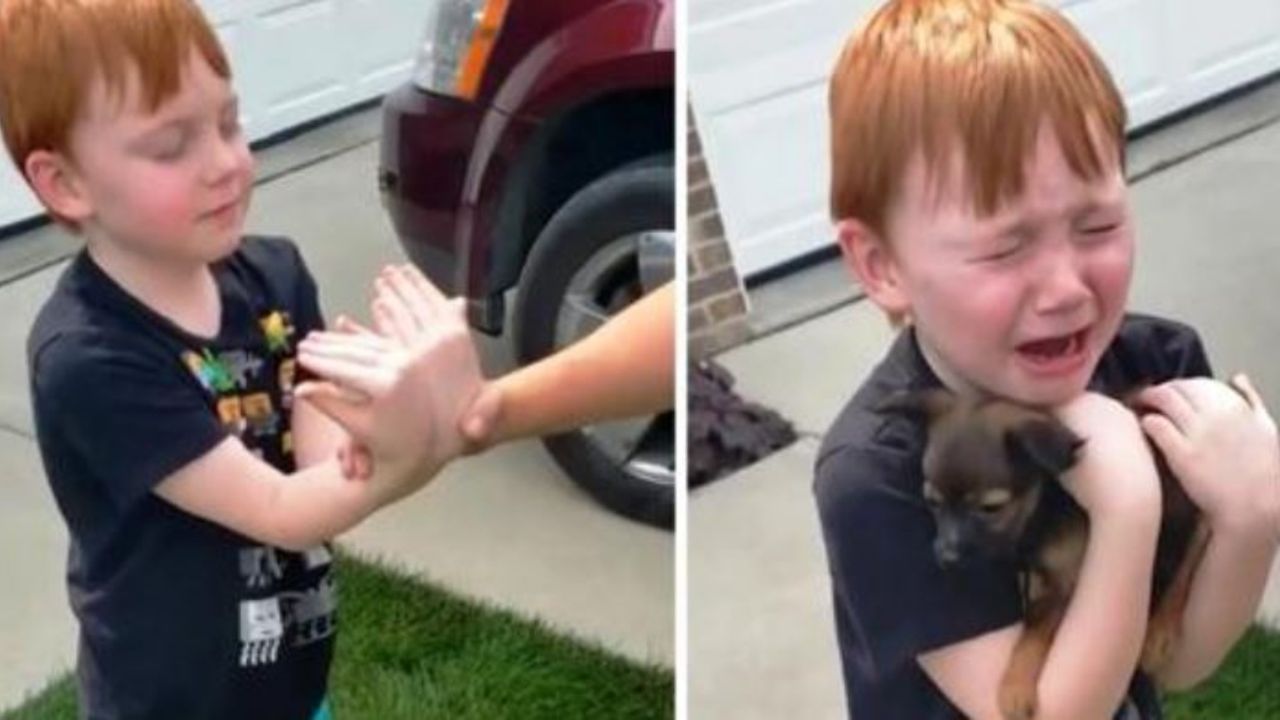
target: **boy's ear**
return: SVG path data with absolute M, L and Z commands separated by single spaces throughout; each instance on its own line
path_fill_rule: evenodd
M 902 284 L 896 259 L 884 240 L 861 220 L 849 218 L 837 222 L 837 238 L 844 264 L 857 279 L 869 298 L 892 318 L 902 319 L 909 316 L 910 302 Z
M 74 168 L 63 154 L 47 150 L 36 150 L 29 154 L 24 164 L 24 174 L 38 198 L 52 214 L 62 220 L 79 224 L 92 214 L 92 206 L 84 192 Z

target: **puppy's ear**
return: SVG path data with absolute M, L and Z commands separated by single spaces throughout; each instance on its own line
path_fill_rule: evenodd
M 1004 438 L 1006 450 L 1016 466 L 1033 468 L 1056 477 L 1074 465 L 1077 451 L 1085 442 L 1061 423 L 1048 417 L 1025 420 L 1007 429 Z
M 873 408 L 879 414 L 900 414 L 932 421 L 950 412 L 956 404 L 956 397 L 952 392 L 941 388 L 897 391 L 887 396 Z

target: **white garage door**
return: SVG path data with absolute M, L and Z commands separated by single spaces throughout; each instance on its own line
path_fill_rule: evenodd
M 241 97 L 242 117 L 249 139 L 255 140 L 383 94 L 407 78 L 431 0 L 201 0 L 200 4 L 222 38 L 232 63 L 236 88 Z M 7 161 L 0 164 L 0 226 L 40 214 L 41 208 Z
M 689 84 L 694 110 L 729 241 L 740 273 L 749 276 L 832 243 L 832 231 L 825 212 L 829 169 L 826 112 L 826 82 L 831 63 L 849 29 L 877 5 L 878 0 L 689 0 Z M 1280 1 L 1267 0 L 1058 0 L 1050 4 L 1062 9 L 1093 42 L 1110 67 L 1128 102 L 1132 127 L 1141 126 L 1224 91 L 1280 69 Z

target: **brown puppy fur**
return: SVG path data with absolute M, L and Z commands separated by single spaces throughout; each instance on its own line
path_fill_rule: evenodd
M 983 557 L 1014 560 L 1024 574 L 1024 628 L 999 686 L 999 706 L 1008 720 L 1029 720 L 1036 716 L 1036 690 L 1043 665 L 1078 578 L 1088 539 L 1088 516 L 1062 488 L 1058 478 L 1072 466 L 1083 441 L 1048 413 L 1001 400 L 973 401 L 940 389 L 896 394 L 883 403 L 880 410 L 918 416 L 927 423 L 928 439 L 923 457 L 923 497 L 936 521 L 935 556 L 943 570 Z M 1141 664 L 1148 673 L 1156 674 L 1169 659 L 1178 639 L 1192 576 L 1208 542 L 1208 528 L 1158 453 L 1153 451 L 1161 477 L 1163 512 L 1152 585 L 1152 606 Z

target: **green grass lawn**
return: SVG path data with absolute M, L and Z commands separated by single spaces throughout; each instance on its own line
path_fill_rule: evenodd
M 674 718 L 674 679 L 669 668 L 642 666 L 556 633 L 541 624 L 458 598 L 445 591 L 374 564 L 339 555 L 340 629 L 330 686 L 336 720 L 523 719 L 617 718 L 624 719 Z M 75 692 L 69 678 L 61 678 L 19 709 L 5 715 L 4 720 L 76 720 Z
M 1254 627 L 1233 650 L 1228 659 L 1209 682 L 1192 692 L 1168 696 L 1165 703 L 1167 720 L 1280 720 L 1280 634 Z
M 620 720 L 674 717 L 673 678 L 670 669 L 641 666 L 556 634 L 544 626 L 452 596 L 446 592 L 382 567 L 339 555 L 341 630 L 331 684 L 336 720 L 523 719 L 615 718 Z M 1255 628 L 1248 633 L 1210 683 L 1195 691 L 1166 698 L 1168 720 L 1280 720 L 1280 634 Z M 75 694 L 68 678 L 62 678 L 3 720 L 75 720 Z

